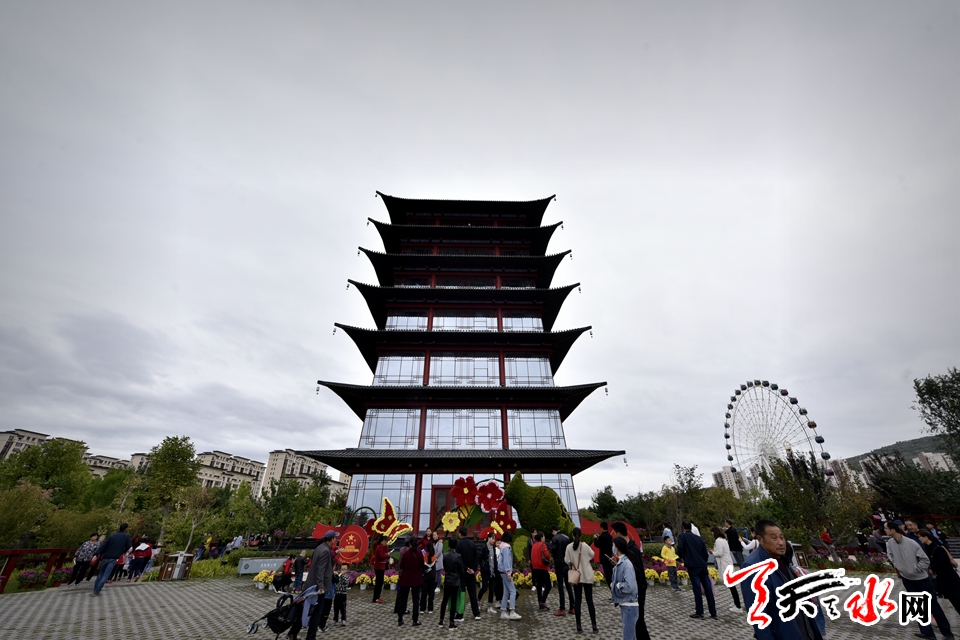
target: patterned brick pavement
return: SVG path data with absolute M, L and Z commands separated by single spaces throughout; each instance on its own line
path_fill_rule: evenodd
M 92 586 L 52 588 L 42 592 L 0 595 L 0 638 L 12 640 L 42 639 L 59 640 L 119 639 L 144 640 L 198 640 L 225 639 L 272 640 L 273 636 L 266 628 L 248 637 L 245 625 L 270 610 L 277 597 L 268 590 L 257 590 L 249 577 L 242 579 L 108 585 L 99 597 L 91 598 Z M 551 640 L 576 637 L 573 616 L 557 617 L 550 611 L 538 612 L 531 590 L 521 590 L 517 608 L 524 620 L 507 622 L 484 612 L 480 622 L 469 617 L 455 633 L 438 627 L 437 612 L 423 617 L 424 626 L 411 629 L 409 616 L 404 627 L 398 628 L 392 610 L 394 592 L 385 592 L 385 604 L 370 604 L 370 592 L 353 588 L 348 598 L 348 627 L 330 629 L 321 637 L 354 640 L 469 638 L 507 640 Z M 647 620 L 653 640 L 688 640 L 749 639 L 753 635 L 743 616 L 726 610 L 732 603 L 728 590 L 718 589 L 719 620 L 690 620 L 694 602 L 689 588 L 680 594 L 659 586 L 648 589 Z M 891 618 L 867 629 L 844 619 L 828 623 L 828 640 L 895 640 L 913 638 L 917 626 L 901 627 Z M 606 589 L 597 585 L 596 602 L 601 638 L 619 638 L 619 612 L 610 604 Z M 960 632 L 960 618 L 947 601 L 941 601 L 954 628 Z M 556 590 L 549 595 L 551 604 L 556 605 Z M 585 637 L 590 637 L 588 620 Z

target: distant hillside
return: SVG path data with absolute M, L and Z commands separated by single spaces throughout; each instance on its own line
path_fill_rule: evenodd
M 860 461 L 868 456 L 878 454 L 890 454 L 898 450 L 908 462 L 922 452 L 943 452 L 940 442 L 940 436 L 927 436 L 906 441 L 902 441 L 876 449 L 867 453 L 852 457 L 846 460 L 851 467 L 857 470 L 861 470 Z

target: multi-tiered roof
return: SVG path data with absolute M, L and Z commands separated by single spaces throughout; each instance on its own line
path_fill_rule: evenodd
M 337 324 L 356 344 L 375 377 L 373 385 L 357 385 L 317 381 L 340 396 L 362 420 L 373 409 L 419 409 L 420 430 L 415 443 L 408 441 L 403 447 L 363 446 L 354 449 L 301 452 L 349 474 L 415 474 L 418 488 L 424 475 L 447 473 L 502 475 L 505 481 L 513 472 L 574 474 L 621 452 L 567 449 L 562 432 L 551 447 L 514 445 L 524 441 L 511 431 L 507 412 L 554 411 L 562 422 L 592 392 L 605 382 L 563 387 L 553 386 L 553 377 L 575 340 L 591 327 L 552 332 L 562 302 L 577 284 L 550 289 L 556 268 L 569 251 L 547 255 L 548 241 L 561 223 L 541 227 L 542 216 L 552 197 L 528 202 L 413 200 L 380 194 L 386 205 L 391 223 L 372 220 L 384 244 L 384 253 L 362 248 L 375 269 L 378 285 L 349 281 L 362 293 L 374 319 L 375 330 Z M 452 408 L 497 408 L 502 422 L 502 446 L 469 449 L 431 445 L 426 436 L 427 412 Z M 431 363 L 438 368 L 443 357 L 470 361 L 471 357 L 499 360 L 499 385 L 494 373 L 483 379 L 442 377 L 431 373 Z M 418 377 L 385 381 L 381 369 L 386 356 L 414 361 Z M 550 369 L 540 377 L 515 372 L 530 360 Z M 420 515 L 420 492 L 416 490 L 412 511 Z

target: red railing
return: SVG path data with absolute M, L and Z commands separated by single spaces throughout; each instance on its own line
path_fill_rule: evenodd
M 10 549 L 0 550 L 0 558 L 4 559 L 3 569 L 0 573 L 0 594 L 4 591 L 20 560 L 24 556 L 48 555 L 45 571 L 50 575 L 55 570 L 61 568 L 66 560 L 75 553 L 73 549 L 51 549 Z

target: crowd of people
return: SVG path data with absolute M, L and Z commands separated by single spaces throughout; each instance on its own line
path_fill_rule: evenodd
M 425 536 L 407 538 L 395 563 L 385 538 L 377 538 L 370 553 L 374 570 L 373 603 L 381 605 L 385 573 L 392 564 L 399 572 L 393 613 L 401 627 L 409 615 L 412 626 L 422 626 L 425 616 L 435 613 L 436 595 L 440 593 L 438 624 L 454 631 L 465 621 L 466 612 L 479 621 L 485 596 L 487 613 L 507 622 L 522 619 L 516 610 L 515 557 L 511 532 L 476 541 L 464 527 L 447 539 L 428 529 Z M 599 565 L 613 605 L 619 609 L 624 640 L 650 639 L 644 614 L 647 585 L 641 545 L 629 536 L 626 523 L 600 523 L 601 533 L 588 545 L 577 527 L 569 538 L 554 526 L 548 535 L 535 530 L 522 553 L 530 564 L 539 611 L 574 617 L 576 633 L 583 633 L 583 604 L 589 617 L 591 631 L 599 634 L 594 597 L 595 565 Z M 941 531 L 932 524 L 888 515 L 882 521 L 883 534 L 873 533 L 869 544 L 883 550 L 897 571 L 905 591 L 930 593 L 933 620 L 946 640 L 953 639 L 950 625 L 937 598 L 938 594 L 960 612 L 960 576 Z M 305 550 L 289 556 L 274 577 L 273 588 L 302 594 L 287 640 L 298 640 L 298 633 L 305 627 L 307 640 L 327 628 L 331 611 L 334 625 L 346 625 L 350 567 L 342 563 L 336 571 L 338 534 L 331 530 L 324 535 L 311 558 Z M 778 568 L 768 576 L 767 585 L 772 591 L 807 572 L 796 564 L 793 547 L 777 524 L 764 519 L 755 523 L 746 539 L 729 519 L 722 526 L 712 526 L 714 562 L 721 577 L 729 566 L 743 568 L 774 558 Z M 99 595 L 104 585 L 115 580 L 137 581 L 151 566 L 158 549 L 144 536 L 131 538 L 124 523 L 106 538 L 95 533 L 77 551 L 70 586 L 96 577 L 93 596 Z M 717 618 L 717 598 L 708 571 L 709 549 L 693 523 L 684 521 L 678 536 L 664 523 L 661 554 L 674 589 L 680 592 L 676 568 L 682 560 L 692 583 L 693 619 Z M 764 609 L 773 621 L 765 631 L 755 630 L 755 637 L 764 639 L 821 640 L 826 637 L 826 621 L 819 607 L 814 617 L 799 615 L 785 622 L 772 600 Z M 224 544 L 208 539 L 196 549 L 195 556 L 216 558 L 245 544 L 240 536 Z M 745 582 L 730 590 L 733 612 L 752 606 L 755 595 Z M 932 624 L 920 625 L 918 636 L 934 638 Z M 555 577 L 557 608 L 551 606 L 552 571 Z M 825 529 L 820 538 L 825 545 L 833 545 Z
M 127 523 L 122 523 L 115 534 L 103 536 L 95 532 L 91 534 L 90 539 L 82 544 L 75 553 L 73 570 L 66 586 L 79 586 L 82 582 L 89 581 L 95 577 L 93 596 L 98 596 L 105 584 L 124 579 L 129 582 L 139 581 L 142 575 L 152 567 L 157 549 L 147 536 L 131 536 L 126 533 Z

